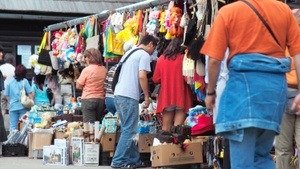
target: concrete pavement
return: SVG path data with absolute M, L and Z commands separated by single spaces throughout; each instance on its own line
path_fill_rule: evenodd
M 42 159 L 30 159 L 27 157 L 0 157 L 0 169 L 67 169 L 65 168 L 72 169 L 111 169 L 111 167 L 109 166 L 79 166 L 69 165 L 65 166 L 51 165 L 43 165 L 42 163 Z M 147 169 L 151 169 L 151 167 L 147 167 L 149 168 L 144 168 Z

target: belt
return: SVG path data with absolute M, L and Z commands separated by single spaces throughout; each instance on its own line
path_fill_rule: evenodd
M 288 84 L 288 86 L 289 88 L 298 89 L 298 85 L 294 84 Z
M 65 84 L 60 84 L 63 85 L 72 85 L 72 83 L 63 83 Z

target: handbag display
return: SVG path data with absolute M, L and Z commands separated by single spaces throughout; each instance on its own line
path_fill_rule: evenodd
M 26 93 L 24 85 L 24 79 L 23 81 L 23 85 L 21 90 L 20 91 L 20 101 L 22 105 L 26 108 L 30 108 L 34 105 L 34 101 L 27 96 Z

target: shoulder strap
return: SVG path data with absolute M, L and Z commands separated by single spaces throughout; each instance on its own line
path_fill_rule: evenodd
M 137 48 L 135 49 L 134 49 L 127 55 L 125 59 L 121 62 L 119 63 L 124 63 L 129 57 L 129 56 L 135 52 L 136 51 L 141 49 L 142 48 Z
M 264 19 L 253 5 L 249 2 L 245 0 L 240 0 L 249 6 L 256 14 L 268 30 L 272 36 L 279 46 L 280 46 L 280 44 L 277 39 L 275 35 L 272 31 L 270 27 Z

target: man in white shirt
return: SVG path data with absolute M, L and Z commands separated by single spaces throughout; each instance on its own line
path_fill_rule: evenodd
M 2 73 L 5 80 L 4 81 L 4 89 L 5 89 L 9 81 L 14 77 L 15 73 L 15 69 L 14 64 L 15 58 L 13 54 L 9 53 L 6 53 L 4 57 L 4 61 L 5 63 L 0 66 L 0 70 Z M 4 90 L 2 90 L 1 93 L 1 105 L 2 113 L 4 116 L 9 108 L 9 102 L 6 96 L 4 96 Z

